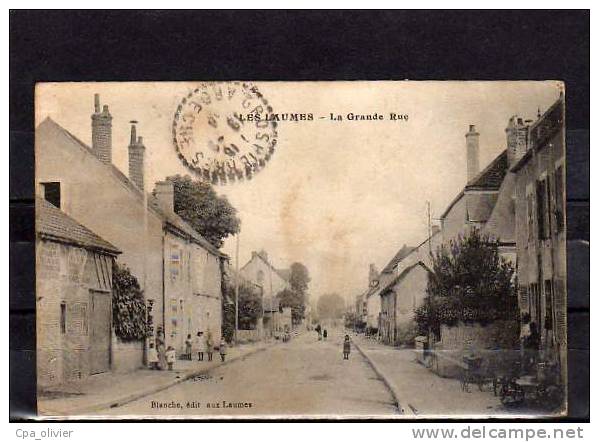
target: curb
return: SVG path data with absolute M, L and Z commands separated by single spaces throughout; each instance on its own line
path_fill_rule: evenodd
M 169 382 L 143 391 L 139 391 L 120 398 L 88 406 L 73 408 L 65 410 L 61 410 L 60 413 L 54 410 L 54 414 L 44 415 L 44 419 L 61 418 L 72 415 L 80 415 L 97 411 L 108 408 L 115 408 L 167 389 L 198 376 L 209 372 L 213 370 L 255 354 L 262 352 L 273 345 L 273 344 L 258 348 L 247 353 L 230 358 L 216 366 L 189 371 L 181 374 L 181 377 L 176 378 Z
M 394 403 L 400 415 L 411 416 L 417 416 L 410 407 L 406 409 L 402 407 L 397 389 L 391 380 L 384 373 L 380 368 L 374 361 L 361 347 L 355 340 L 351 340 L 354 345 L 372 368 L 373 370 L 385 385 L 388 389 L 393 397 Z

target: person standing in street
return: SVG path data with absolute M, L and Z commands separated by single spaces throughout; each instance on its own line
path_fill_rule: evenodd
M 185 358 L 190 361 L 192 360 L 192 341 L 191 334 L 188 334 L 186 339 L 185 342 Z
M 344 339 L 343 346 L 343 356 L 344 360 L 348 360 L 351 349 L 350 339 L 349 335 L 346 334 Z
M 220 344 L 219 347 L 219 351 L 221 359 L 221 362 L 224 362 L 225 360 L 226 353 L 227 349 L 226 342 L 224 338 L 221 338 Z
M 205 340 L 201 331 L 198 331 L 195 339 L 197 354 L 198 352 L 198 361 L 203 361 L 204 354 L 205 348 Z
M 176 354 L 175 349 L 171 346 L 169 346 L 166 351 L 166 361 L 168 365 L 168 370 L 171 371 L 173 370 L 173 366 L 176 358 Z
M 326 341 L 328 334 L 327 330 L 325 329 L 324 328 L 323 335 L 323 339 Z
M 211 331 L 209 329 L 206 333 L 205 339 L 205 343 L 208 360 L 209 362 L 212 361 L 213 352 L 214 348 L 214 344 Z

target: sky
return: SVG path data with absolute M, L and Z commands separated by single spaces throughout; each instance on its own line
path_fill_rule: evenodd
M 251 258 L 251 251 L 265 249 L 274 267 L 284 268 L 295 262 L 302 262 L 308 267 L 312 280 L 309 290 L 313 300 L 325 293 L 337 292 L 348 300 L 366 289 L 370 262 L 381 270 L 403 244 L 417 245 L 427 237 L 427 201 L 430 201 L 433 219 L 441 214 L 466 182 L 466 153 L 465 134 L 472 123 L 480 134 L 480 165 L 481 169 L 506 148 L 505 126 L 512 115 L 535 120 L 539 108 L 543 112 L 558 98 L 562 85 L 555 81 L 473 82 L 355 81 L 346 82 L 253 82 L 277 113 L 313 113 L 314 121 L 279 122 L 277 146 L 267 165 L 250 180 L 217 186 L 217 192 L 226 196 L 236 208 L 242 223 L 239 244 L 240 267 Z M 151 191 L 153 183 L 173 174 L 191 174 L 177 157 L 171 131 L 175 111 L 182 98 L 197 87 L 198 82 L 147 82 L 143 83 L 41 83 L 36 87 L 36 125 L 48 116 L 90 146 L 94 93 L 100 93 L 101 105 L 107 104 L 113 119 L 113 163 L 127 175 L 130 120 L 138 120 L 137 134 L 143 136 L 146 149 L 146 188 Z M 347 113 L 383 115 L 383 121 L 349 121 Z M 228 238 L 223 249 L 235 260 L 235 238 Z M 390 112 L 408 116 L 407 120 L 389 121 Z M 343 121 L 330 121 L 329 113 L 343 116 Z

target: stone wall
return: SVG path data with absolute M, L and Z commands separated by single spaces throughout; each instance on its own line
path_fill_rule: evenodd
M 441 325 L 441 340 L 434 345 L 435 356 L 432 369 L 441 376 L 450 377 L 460 377 L 463 365 L 462 357 L 471 349 L 485 360 L 498 349 L 511 352 L 518 340 L 519 334 L 518 324 L 514 321 L 497 321 L 484 326 L 477 323 L 471 324 L 460 323 L 456 326 Z

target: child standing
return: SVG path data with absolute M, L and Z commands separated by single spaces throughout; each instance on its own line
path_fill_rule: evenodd
M 327 330 L 325 329 L 324 328 L 323 335 L 323 339 L 326 341 L 328 334 Z
M 214 348 L 214 344 L 212 336 L 212 333 L 208 330 L 205 337 L 205 342 L 206 350 L 208 358 L 208 361 L 212 361 L 213 352 Z
M 168 367 L 168 370 L 171 371 L 173 370 L 173 365 L 175 361 L 176 354 L 175 350 L 172 346 L 168 346 L 165 356 Z
M 224 338 L 221 338 L 220 344 L 219 347 L 219 352 L 221 357 L 221 361 L 223 362 L 225 361 L 226 351 L 226 342 Z
M 187 360 L 191 361 L 192 359 L 192 343 L 191 334 L 188 334 L 185 343 L 186 354 L 185 356 Z
M 346 334 L 344 339 L 343 348 L 343 354 L 344 360 L 348 360 L 351 348 L 350 339 L 349 335 Z
M 203 335 L 203 332 L 199 331 L 198 330 L 196 337 L 196 343 L 198 355 L 198 361 L 203 361 L 204 351 L 205 347 L 205 343 Z
M 159 360 L 158 358 L 158 354 L 153 342 L 149 342 L 148 357 L 148 362 L 149 368 L 153 370 L 157 370 L 159 368 L 158 365 Z

